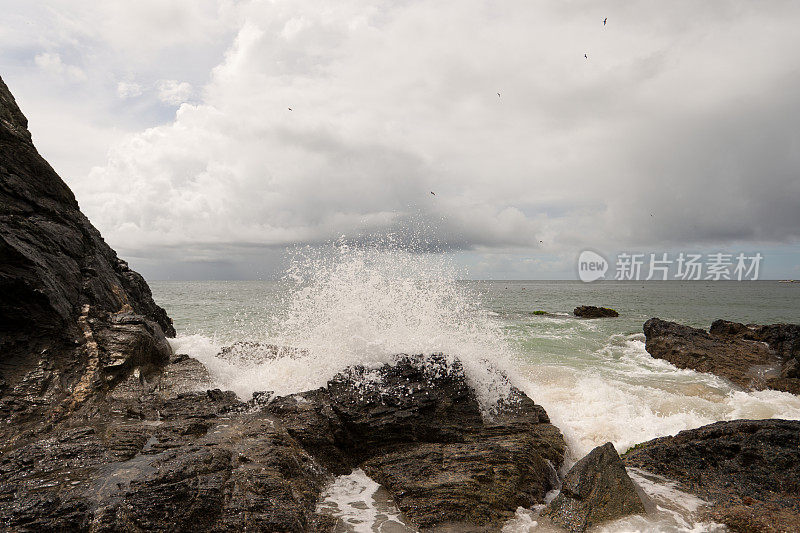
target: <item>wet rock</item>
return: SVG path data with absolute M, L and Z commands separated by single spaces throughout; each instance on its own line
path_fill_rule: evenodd
M 589 528 L 607 521 L 613 520 L 634 514 L 644 514 L 645 508 L 634 483 L 629 477 L 621 460 L 611 442 L 596 448 L 574 465 L 565 477 L 559 494 L 542 514 L 571 532 L 582 532 Z
M 800 349 L 800 326 L 788 324 L 762 325 L 745 325 L 721 320 L 714 322 L 709 332 L 656 318 L 652 318 L 644 324 L 647 351 L 654 357 L 666 360 L 680 368 L 687 368 L 702 372 L 710 372 L 725 378 L 742 387 L 759 389 L 768 388 L 800 394 L 800 379 L 796 376 Z
M 151 382 L 131 376 L 118 384 L 99 403 L 90 399 L 47 434 L 29 435 L 26 443 L 0 447 L 0 522 L 13 531 L 214 531 L 251 529 L 269 531 L 331 531 L 332 522 L 314 513 L 318 495 L 331 478 L 271 414 L 254 410 L 227 391 L 179 392 L 158 381 L 158 375 L 151 376 Z M 172 363 L 191 373 L 184 357 Z
M 578 317 L 583 318 L 599 318 L 618 317 L 619 313 L 613 309 L 604 307 L 588 306 L 579 306 L 574 309 L 573 314 Z
M 32 143 L 26 120 L 4 82 L 0 78 L 0 259 L 0 400 L 0 413 L 8 422 L 0 426 L 0 440 L 19 436 L 22 426 L 33 432 L 73 411 L 106 382 L 121 379 L 138 367 L 145 367 L 145 372 L 165 364 L 170 351 L 164 335 L 175 336 L 173 325 L 163 309 L 156 305 L 143 278 L 120 260 L 80 210 L 72 192 L 36 150 Z
M 774 420 L 739 420 L 712 424 L 697 429 L 679 432 L 677 436 L 660 438 L 638 445 L 623 456 L 624 463 L 680 482 L 683 489 L 712 503 L 709 518 L 727 524 L 733 531 L 750 532 L 781 532 L 800 531 L 800 421 Z
M 558 485 L 556 471 L 563 462 L 565 443 L 559 430 L 550 424 L 545 410 L 516 389 L 490 418 L 485 417 L 458 361 L 449 361 L 443 356 L 401 356 L 395 364 L 371 370 L 356 366 L 330 380 L 326 389 L 275 399 L 268 407 L 308 451 L 336 473 L 346 473 L 358 466 L 389 491 L 402 512 L 418 527 L 497 527 L 513 515 L 518 506 L 529 507 L 544 500 L 546 493 Z

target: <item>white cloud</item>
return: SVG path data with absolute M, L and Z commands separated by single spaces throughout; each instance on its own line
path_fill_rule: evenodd
M 175 80 L 160 80 L 157 85 L 159 99 L 163 102 L 172 105 L 179 105 L 187 101 L 190 97 L 192 93 L 192 85 L 186 82 L 179 82 Z
M 141 95 L 143 91 L 141 85 L 137 83 L 121 81 L 117 85 L 117 94 L 121 99 L 133 98 Z
M 82 69 L 76 66 L 65 64 L 58 53 L 39 53 L 34 59 L 36 65 L 45 72 L 61 77 L 69 81 L 77 82 L 86 80 L 86 76 Z
M 658 5 L 625 2 L 556 4 L 522 1 L 489 4 L 475 0 L 436 2 L 342 1 L 335 5 L 312 1 L 273 2 L 255 1 L 106 3 L 95 12 L 83 1 L 62 8 L 61 42 L 104 58 L 115 80 L 137 79 L 110 87 L 113 97 L 145 96 L 126 103 L 137 117 L 140 107 L 157 100 L 179 107 L 173 120 L 159 120 L 135 129 L 74 186 L 81 204 L 111 243 L 123 253 L 191 249 L 198 257 L 230 259 L 230 247 L 278 246 L 415 226 L 428 237 L 486 255 L 485 267 L 513 271 L 509 258 L 546 251 L 561 260 L 577 249 L 684 243 L 721 243 L 757 239 L 795 241 L 800 231 L 795 131 L 800 83 L 796 61 L 784 53 L 800 44 L 794 25 L 800 5 L 787 3 L 757 6 L 744 2 L 704 4 L 682 0 Z M 212 71 L 209 49 L 220 53 Z

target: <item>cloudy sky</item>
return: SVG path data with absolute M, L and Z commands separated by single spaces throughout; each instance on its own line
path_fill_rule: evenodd
M 672 1 L 340 1 L 220 0 L 58 1 L 0 0 L 0 72 L 28 117 L 36 145 L 74 191 L 83 210 L 121 255 L 150 279 L 257 278 L 275 276 L 287 245 L 324 243 L 342 236 L 357 240 L 385 234 L 414 235 L 455 260 L 473 278 L 574 278 L 577 253 L 588 247 L 611 257 L 620 251 L 763 253 L 763 277 L 800 277 L 800 1 Z

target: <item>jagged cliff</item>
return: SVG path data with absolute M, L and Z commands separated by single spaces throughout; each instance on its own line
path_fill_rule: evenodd
M 175 336 L 172 322 L 164 310 L 154 303 L 150 290 L 143 278 L 118 257 L 79 209 L 76 199 L 66 184 L 35 149 L 26 120 L 5 83 L 0 78 L 0 412 L 6 420 L 0 436 L 13 424 L 17 436 L 20 425 L 31 424 L 31 431 L 43 422 L 52 423 L 86 399 L 88 392 L 123 378 L 136 367 L 148 368 L 166 364 L 170 351 L 164 335 Z

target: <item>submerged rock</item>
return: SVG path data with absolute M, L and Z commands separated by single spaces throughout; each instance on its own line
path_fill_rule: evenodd
M 713 373 L 729 380 L 742 387 L 759 389 L 768 388 L 800 394 L 800 377 L 798 373 L 798 358 L 800 354 L 800 326 L 791 324 L 757 325 L 746 325 L 719 320 L 713 323 L 710 332 L 655 318 L 646 321 L 643 328 L 646 338 L 646 350 L 654 357 L 666 360 L 678 367 Z
M 643 514 L 645 509 L 634 482 L 630 479 L 621 460 L 611 442 L 596 448 L 574 465 L 565 477 L 559 494 L 542 514 L 571 532 L 582 532 L 589 528 L 607 521 L 613 520 L 634 514 Z
M 741 420 L 711 424 L 697 429 L 679 432 L 677 436 L 660 438 L 638 445 L 622 456 L 626 465 L 642 469 L 678 481 L 685 490 L 712 503 L 709 518 L 727 525 L 734 531 L 749 532 L 800 532 L 800 421 L 773 420 Z
M 573 314 L 578 317 L 583 318 L 598 318 L 617 317 L 620 315 L 616 310 L 604 307 L 588 306 L 579 306 L 574 309 Z

